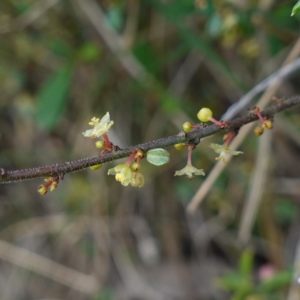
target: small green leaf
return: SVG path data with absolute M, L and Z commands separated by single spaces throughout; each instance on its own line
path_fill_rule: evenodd
M 300 9 L 300 0 L 294 5 L 294 6 L 292 10 L 291 16 L 295 15 L 295 13 L 297 13 Z
M 73 64 L 67 64 L 59 71 L 51 76 L 49 80 L 45 84 L 40 91 L 38 95 L 37 112 L 36 114 L 37 120 L 42 127 L 49 130 L 53 128 L 56 124 L 62 114 L 67 103 L 67 96 L 71 82 L 72 75 L 73 71 Z
M 170 156 L 169 152 L 164 149 L 160 148 L 156 148 L 156 149 L 149 150 L 146 155 L 146 158 L 148 162 L 154 165 L 159 166 L 163 165 L 168 163 L 170 159 Z

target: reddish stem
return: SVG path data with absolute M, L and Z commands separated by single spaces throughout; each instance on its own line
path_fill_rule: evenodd
M 227 123 L 225 122 L 219 121 L 212 117 L 209 119 L 209 120 L 218 126 L 222 128 L 226 127 L 227 125 Z
M 253 111 L 254 114 L 258 116 L 257 117 L 261 120 L 259 121 L 263 122 L 265 121 L 265 119 L 261 114 L 260 109 L 257 107 L 255 107 L 255 109 Z
M 51 185 L 53 182 L 57 182 L 57 184 L 59 180 L 57 179 L 59 178 L 55 178 L 51 177 L 53 178 L 49 179 L 50 180 L 45 183 L 44 182 L 44 186 L 48 189 Z
M 260 120 L 262 122 L 266 121 L 265 120 L 263 116 L 262 116 L 260 112 L 256 113 L 256 114 Z
M 102 136 L 104 139 L 105 144 L 105 148 L 110 151 L 111 150 L 113 149 L 112 143 L 110 141 L 106 133 L 105 132 Z
M 230 131 L 227 136 L 226 140 L 224 141 L 224 145 L 227 146 L 228 146 L 235 136 L 237 135 L 235 131 Z
M 192 124 L 192 128 L 195 129 L 202 129 L 203 127 L 203 125 L 201 124 Z
M 192 163 L 192 153 L 193 147 L 191 144 L 188 148 L 188 157 L 187 164 L 191 165 Z
M 135 156 L 137 152 L 137 150 L 134 150 L 129 157 L 126 162 L 126 164 L 130 165 Z

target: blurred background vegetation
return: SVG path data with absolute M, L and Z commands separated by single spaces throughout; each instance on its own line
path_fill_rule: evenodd
M 293 265 L 300 261 L 299 175 L 300 127 L 299 108 L 275 117 L 275 129 L 268 133 L 267 146 L 260 151 L 260 139 L 250 134 L 240 148 L 245 154 L 233 159 L 214 184 L 205 199 L 194 214 L 186 214 L 186 206 L 206 178 L 197 178 L 191 181 L 172 176 L 186 164 L 186 152 L 169 149 L 172 161 L 164 167 L 155 167 L 142 162 L 146 183 L 142 189 L 122 186 L 105 173 L 118 162 L 105 165 L 97 172 L 89 170 L 66 176 L 56 191 L 42 197 L 36 191 L 42 179 L 0 186 L 0 299 L 85 299 L 100 300 L 123 299 L 188 299 L 215 300 L 232 299 L 261 300 L 300 299 L 299 288 L 293 276 Z M 299 37 L 299 15 L 290 16 L 295 0 L 226 1 L 210 0 L 68 0 L 2 0 L 0 4 L 0 166 L 8 170 L 48 165 L 93 156 L 97 153 L 94 142 L 83 137 L 81 133 L 88 128 L 87 122 L 94 116 L 101 117 L 108 111 L 115 123 L 108 135 L 120 148 L 178 133 L 184 121 L 197 122 L 196 113 L 202 106 L 210 107 L 217 119 L 236 101 L 259 82 L 279 69 Z M 222 143 L 222 135 L 203 140 L 193 154 L 193 164 L 208 174 L 215 164 L 215 155 L 208 147 L 210 142 Z M 269 162 L 263 172 L 264 184 L 250 211 L 246 204 L 255 187 L 255 175 L 260 173 L 258 159 Z M 282 84 L 276 94 L 277 98 L 299 94 L 299 74 L 296 73 Z M 253 224 L 246 227 L 249 237 L 243 238 L 242 224 L 248 213 L 253 215 Z

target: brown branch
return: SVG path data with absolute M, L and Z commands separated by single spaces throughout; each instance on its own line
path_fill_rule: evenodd
M 46 166 L 20 170 L 10 171 L 5 171 L 4 169 L 0 169 L 0 184 L 10 183 L 23 180 L 27 180 L 41 177 L 56 176 L 62 177 L 66 174 L 82 170 L 94 165 L 102 164 L 122 158 L 127 157 L 135 150 L 142 149 L 145 153 L 151 149 L 158 148 L 163 148 L 180 143 L 185 143 L 195 139 L 200 139 L 221 132 L 228 132 L 234 129 L 242 127 L 244 125 L 257 120 L 259 118 L 255 115 L 251 113 L 246 116 L 238 118 L 227 122 L 228 126 L 225 128 L 221 128 L 215 125 L 206 126 L 188 133 L 181 132 L 179 134 L 137 145 L 132 146 L 99 156 L 95 156 L 93 157 L 80 159 L 76 161 L 67 162 L 60 164 L 55 164 L 50 166 Z M 262 117 L 271 118 L 277 113 L 300 104 L 300 96 L 295 96 L 290 98 L 261 111 Z

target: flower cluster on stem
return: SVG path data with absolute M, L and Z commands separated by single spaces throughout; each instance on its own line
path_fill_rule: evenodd
M 123 186 L 127 186 L 130 185 L 134 187 L 141 187 L 144 185 L 145 179 L 144 181 L 144 176 L 139 170 L 141 166 L 139 162 L 142 157 L 143 159 L 144 153 L 140 150 L 136 151 L 136 150 L 131 153 L 131 154 L 128 159 L 124 164 L 120 164 L 113 168 L 109 169 L 107 174 L 110 175 L 115 175 L 115 177 L 116 181 L 120 182 Z M 131 166 L 131 164 L 134 159 L 135 161 Z
M 193 179 L 194 177 L 194 175 L 199 175 L 204 176 L 205 174 L 203 170 L 204 169 L 199 169 L 195 168 L 192 164 L 192 151 L 194 147 L 194 145 L 189 145 L 188 148 L 188 154 L 187 165 L 182 169 L 178 171 L 176 171 L 174 176 L 179 176 L 186 175 L 188 179 Z
M 140 160 L 144 155 L 140 150 L 138 151 L 133 151 L 129 157 L 125 164 L 121 164 L 116 166 L 116 167 L 109 169 L 107 173 L 109 175 L 115 175 L 116 181 L 120 181 L 123 186 L 128 186 L 129 184 L 134 187 L 140 187 L 144 186 L 145 181 L 144 176 L 139 170 L 141 166 L 139 162 Z M 135 162 L 130 166 L 133 160 L 134 158 Z
M 86 130 L 83 134 L 85 137 L 96 138 L 102 138 L 95 143 L 97 148 L 105 148 L 100 155 L 87 159 L 83 159 L 72 162 L 67 162 L 63 164 L 18 171 L 7 171 L 0 167 L 0 183 L 7 183 L 13 181 L 30 179 L 44 176 L 46 183 L 42 184 L 38 187 L 38 192 L 43 195 L 56 189 L 59 181 L 65 174 L 90 167 L 90 169 L 95 170 L 101 168 L 102 164 L 109 161 L 127 156 L 131 153 L 127 161 L 108 170 L 108 175 L 114 175 L 116 180 L 124 186 L 142 187 L 145 182 L 144 176 L 140 171 L 140 160 L 145 157 L 148 162 L 159 167 L 169 162 L 170 156 L 168 152 L 162 148 L 155 148 L 153 145 L 164 147 L 171 145 L 173 140 L 174 147 L 178 150 L 188 147 L 188 154 L 187 165 L 182 169 L 175 172 L 175 176 L 179 176 L 186 175 L 190 180 L 196 175 L 205 176 L 203 169 L 197 169 L 192 164 L 192 152 L 200 141 L 200 138 L 216 133 L 223 129 L 228 132 L 224 137 L 224 142 L 222 145 L 214 144 L 209 145 L 219 155 L 216 159 L 226 163 L 226 153 L 235 156 L 244 152 L 229 149 L 229 144 L 238 133 L 240 127 L 259 118 L 263 129 L 271 129 L 273 125 L 272 116 L 276 113 L 296 105 L 300 104 L 300 97 L 297 96 L 285 101 L 281 101 L 272 107 L 267 108 L 262 113 L 257 107 L 253 109 L 249 115 L 229 122 L 218 121 L 213 118 L 211 110 L 207 108 L 201 109 L 197 115 L 201 122 L 206 122 L 211 121 L 219 127 L 200 124 L 193 124 L 189 122 L 184 122 L 183 127 L 184 131 L 176 135 L 163 139 L 142 144 L 136 146 L 137 151 L 132 147 L 121 149 L 111 143 L 106 133 L 114 123 L 107 112 L 101 119 L 93 117 L 89 123 L 94 128 Z
M 269 119 L 264 118 L 261 113 L 259 108 L 258 107 L 254 107 L 254 109 L 250 112 L 256 115 L 259 119 L 261 123 L 261 125 L 256 127 L 254 130 L 255 135 L 259 136 L 263 134 L 264 130 L 272 129 L 273 127 L 273 121 Z
M 105 147 L 105 149 L 100 153 L 102 154 L 109 151 L 112 151 L 113 147 L 113 145 L 110 141 L 108 137 L 107 133 L 110 128 L 114 123 L 114 121 L 111 121 L 109 112 L 107 112 L 101 119 L 94 117 L 91 120 L 88 124 L 94 128 L 90 129 L 89 129 L 82 133 L 85 137 L 96 138 L 102 137 L 104 141 L 98 141 L 95 143 L 97 148 L 101 149 L 99 148 Z
M 57 177 L 47 177 L 43 180 L 47 183 L 39 185 L 38 189 L 38 193 L 42 194 L 40 195 L 45 195 L 48 191 L 49 189 L 51 192 L 54 191 L 57 187 L 59 182 L 59 178 Z

